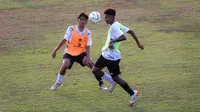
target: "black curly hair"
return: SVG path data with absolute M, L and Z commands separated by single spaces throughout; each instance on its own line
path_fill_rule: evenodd
M 105 14 L 111 15 L 114 16 L 116 15 L 116 10 L 112 8 L 109 8 L 105 10 L 104 13 Z

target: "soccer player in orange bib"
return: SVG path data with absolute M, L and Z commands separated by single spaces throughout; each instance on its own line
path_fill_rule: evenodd
M 76 62 L 80 64 L 82 66 L 88 66 L 91 70 L 94 64 L 95 63 L 91 60 L 90 53 L 90 47 L 92 44 L 91 31 L 86 28 L 85 27 L 88 21 L 88 15 L 83 12 L 79 14 L 78 19 L 78 25 L 70 26 L 68 28 L 65 34 L 64 39 L 62 39 L 58 45 L 55 48 L 52 53 L 52 57 L 55 58 L 57 50 L 58 50 L 67 42 L 68 42 L 68 46 L 65 50 L 65 53 L 63 57 L 63 62 L 61 66 L 60 70 L 57 77 L 57 81 L 52 85 L 51 90 L 55 90 L 61 85 L 62 81 L 67 69 L 71 69 L 72 66 L 74 62 Z M 101 78 L 96 77 L 97 81 L 98 81 L 99 85 L 103 90 L 107 90 L 108 89 L 103 83 L 102 78 L 110 82 L 111 85 L 111 87 L 113 83 L 115 83 L 110 76 L 105 73 L 104 72 L 104 76 Z

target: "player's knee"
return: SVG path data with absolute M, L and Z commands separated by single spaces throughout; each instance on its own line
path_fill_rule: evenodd
M 97 70 L 95 68 L 94 70 L 94 66 L 92 69 L 92 73 L 95 74 L 97 74 Z
M 118 74 L 112 74 L 111 72 L 111 76 L 112 78 L 116 83 L 118 80 Z
M 101 71 L 100 70 L 95 68 L 94 66 L 92 69 L 92 73 L 97 76 L 99 76 Z

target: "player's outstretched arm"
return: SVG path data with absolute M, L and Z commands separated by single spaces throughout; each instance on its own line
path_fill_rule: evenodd
M 137 44 L 139 48 L 141 48 L 143 51 L 144 47 L 139 41 L 134 32 L 135 31 L 130 30 L 126 33 L 128 33 L 133 37 Z
M 64 40 L 61 40 L 59 44 L 55 47 L 52 53 L 52 57 L 55 58 L 56 56 L 56 54 L 57 50 L 58 50 L 65 44 L 67 40 L 66 39 L 62 39 Z

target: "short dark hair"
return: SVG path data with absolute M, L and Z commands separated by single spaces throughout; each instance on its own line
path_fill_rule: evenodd
M 82 17 L 85 17 L 87 21 L 89 17 L 88 16 L 85 12 L 81 12 L 78 16 L 78 19 Z
M 106 14 L 114 16 L 116 15 L 116 10 L 113 9 L 113 8 L 109 8 L 105 10 L 104 13 L 105 14 Z

